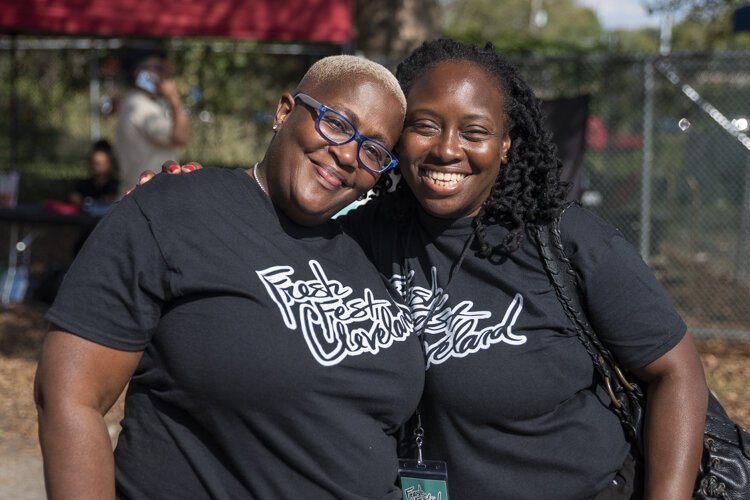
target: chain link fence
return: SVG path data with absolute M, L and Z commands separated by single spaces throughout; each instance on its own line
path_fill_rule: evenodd
M 541 99 L 589 95 L 589 110 L 583 203 L 619 228 L 648 261 L 696 336 L 750 340 L 750 140 L 745 136 L 750 118 L 750 53 L 724 53 L 653 56 L 581 55 L 566 57 L 525 57 L 514 60 Z M 45 198 L 62 199 L 70 180 L 86 176 L 85 155 L 92 140 L 101 136 L 112 140 L 118 98 L 124 91 L 115 61 L 121 42 L 114 40 L 16 40 L 0 36 L 0 171 L 17 170 L 20 174 L 19 202 L 35 203 Z M 337 52 L 337 47 L 256 44 L 252 42 L 176 41 L 167 48 L 178 70 L 180 88 L 192 117 L 192 140 L 182 157 L 216 165 L 246 166 L 257 160 L 270 136 L 270 121 L 277 96 L 292 85 L 315 58 Z
M 621 229 L 655 271 L 695 336 L 750 340 L 750 140 L 746 135 L 750 118 L 750 53 L 724 53 L 720 54 L 678 54 L 667 56 L 586 56 L 518 59 L 516 63 L 542 99 L 590 95 L 585 159 L 584 204 Z

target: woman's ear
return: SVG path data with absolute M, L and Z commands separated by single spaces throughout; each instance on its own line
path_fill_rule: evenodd
M 508 159 L 507 155 L 511 144 L 511 136 L 507 133 L 503 136 L 501 148 L 502 148 L 501 160 L 501 164 L 508 164 Z
M 292 94 L 288 93 L 283 93 L 279 99 L 274 117 L 273 128 L 274 131 L 278 131 L 282 126 L 284 122 L 296 105 L 296 102 Z

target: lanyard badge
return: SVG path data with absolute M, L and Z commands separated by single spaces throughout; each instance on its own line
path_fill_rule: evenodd
M 447 470 L 445 461 L 426 460 L 419 463 L 417 460 L 399 459 L 399 474 L 403 500 L 448 500 L 447 479 Z
M 422 450 L 424 431 L 421 424 L 421 416 L 417 410 L 417 426 L 414 431 L 415 440 L 417 448 L 417 459 L 399 459 L 399 477 L 403 500 L 448 500 L 447 477 L 447 465 L 445 461 L 431 460 L 424 460 Z
M 430 460 L 424 460 L 422 449 L 424 433 L 419 410 L 415 412 L 417 423 L 414 434 L 417 451 L 417 459 L 399 459 L 399 477 L 403 500 L 448 500 L 447 473 L 447 465 L 446 461 Z M 476 228 L 466 241 L 459 257 L 450 270 L 448 280 L 445 286 L 433 299 L 432 303 L 420 327 L 415 329 L 419 338 L 423 341 L 423 335 L 430 320 L 442 296 L 446 294 L 448 288 L 455 274 L 459 269 L 476 235 Z M 405 248 L 409 248 L 409 242 L 412 232 L 409 232 Z M 409 270 L 408 261 L 404 263 L 404 268 Z

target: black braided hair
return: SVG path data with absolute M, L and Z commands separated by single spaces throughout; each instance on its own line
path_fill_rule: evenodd
M 557 157 L 551 134 L 544 125 L 539 101 L 511 62 L 496 52 L 491 43 L 481 47 L 449 39 L 438 39 L 425 42 L 397 66 L 396 76 L 407 98 L 412 85 L 434 65 L 447 61 L 469 61 L 484 69 L 496 80 L 504 97 L 506 132 L 510 134 L 511 146 L 507 154 L 508 163 L 502 166 L 488 198 L 473 222 L 476 229 L 480 256 L 489 257 L 498 254 L 508 254 L 518 248 L 523 240 L 525 226 L 551 221 L 558 214 L 564 202 L 565 192 L 560 181 L 561 162 Z M 416 205 L 416 200 L 406 182 L 399 182 L 391 195 L 396 196 L 394 220 L 402 220 L 408 217 Z M 501 223 L 510 229 L 503 241 L 494 244 L 487 241 L 486 229 L 488 225 Z M 393 179 L 383 175 L 376 196 L 392 188 Z

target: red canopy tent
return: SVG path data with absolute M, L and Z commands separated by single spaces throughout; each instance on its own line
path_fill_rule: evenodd
M 284 41 L 301 41 L 343 44 L 350 42 L 352 34 L 350 0 L 87 0 L 3 0 L 0 4 L 0 31 L 18 33 L 87 35 L 109 37 L 131 36 L 138 37 L 210 36 Z

